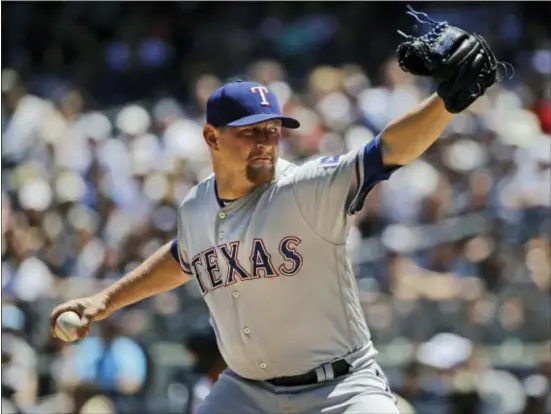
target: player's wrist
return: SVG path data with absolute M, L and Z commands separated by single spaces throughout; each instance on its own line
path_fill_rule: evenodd
M 90 297 L 90 301 L 92 301 L 94 305 L 99 311 L 94 315 L 93 320 L 98 321 L 108 318 L 114 311 L 113 302 L 113 297 L 112 293 L 108 289 Z
M 435 99 L 440 106 L 442 110 L 449 114 L 453 115 L 457 115 L 457 113 L 451 111 L 446 105 L 446 103 L 445 99 L 436 92 L 435 95 Z

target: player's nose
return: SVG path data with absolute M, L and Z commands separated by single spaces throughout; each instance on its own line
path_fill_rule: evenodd
M 261 134 L 256 141 L 256 146 L 259 148 L 269 148 L 271 147 L 270 140 L 268 136 L 264 134 Z
M 256 140 L 259 145 L 264 144 L 264 145 L 268 143 L 270 139 L 269 134 L 264 132 L 260 133 L 259 133 Z

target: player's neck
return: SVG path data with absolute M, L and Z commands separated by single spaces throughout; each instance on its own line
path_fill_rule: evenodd
M 243 178 L 244 176 L 225 171 L 218 174 L 215 168 L 215 175 L 218 198 L 226 200 L 236 200 L 250 193 L 256 186 L 256 185 Z

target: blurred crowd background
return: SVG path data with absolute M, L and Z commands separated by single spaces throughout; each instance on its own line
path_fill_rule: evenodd
M 405 4 L 398 2 L 333 3 L 307 2 L 237 3 L 197 2 L 3 2 L 2 10 L 2 413 L 190 413 L 224 367 L 207 324 L 208 313 L 193 283 L 126 309 L 96 327 L 87 339 L 75 345 L 62 344 L 49 336 L 48 317 L 53 306 L 68 299 L 94 293 L 124 275 L 176 234 L 176 210 L 188 190 L 211 172 L 209 155 L 201 134 L 207 96 L 221 83 L 234 78 L 253 79 L 269 85 L 277 94 L 286 112 L 300 119 L 303 128 L 286 134 L 281 143 L 282 157 L 298 163 L 321 154 L 339 154 L 367 143 L 391 120 L 434 91 L 430 80 L 410 77 L 398 68 L 393 54 L 401 38 L 396 31 L 423 31 L 405 12 Z M 514 64 L 515 78 L 495 86 L 457 119 L 422 159 L 406 167 L 371 193 L 350 234 L 349 242 L 365 312 L 382 365 L 406 412 L 456 414 L 551 414 L 550 280 L 551 124 L 551 42 L 548 3 L 437 3 L 417 3 L 414 8 L 484 36 L 500 58 Z

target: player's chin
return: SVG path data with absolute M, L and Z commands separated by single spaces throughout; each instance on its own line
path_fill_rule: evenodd
M 265 161 L 261 163 L 256 162 L 254 163 L 250 163 L 247 167 L 247 177 L 250 182 L 257 184 L 263 184 L 271 182 L 274 176 L 275 170 L 274 164 L 270 161 Z

